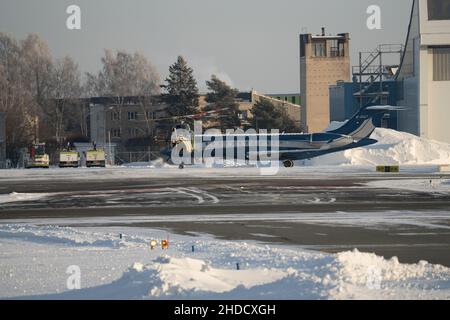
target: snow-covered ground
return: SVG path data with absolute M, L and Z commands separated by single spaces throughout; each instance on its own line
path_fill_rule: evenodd
M 0 298 L 10 298 L 97 299 L 107 298 L 118 299 L 434 299 L 450 299 L 450 268 L 423 262 L 410 265 L 399 263 L 397 259 L 386 260 L 375 255 L 356 251 L 345 252 L 334 255 L 308 251 L 293 247 L 271 246 L 250 242 L 233 242 L 214 239 L 207 235 L 185 236 L 170 234 L 162 230 L 117 227 L 99 228 L 77 228 L 12 224 L 0 226 Z M 170 239 L 170 248 L 164 252 L 160 248 L 151 251 L 149 244 L 152 239 Z M 79 268 L 81 289 L 69 290 L 66 283 L 73 284 L 77 274 L 65 273 Z
M 427 193 L 436 194 L 441 194 L 446 195 L 450 194 L 450 179 L 434 178 L 436 179 L 408 179 L 386 180 L 372 181 L 366 184 L 370 187 L 381 188 L 386 188 L 402 190 L 408 190 Z

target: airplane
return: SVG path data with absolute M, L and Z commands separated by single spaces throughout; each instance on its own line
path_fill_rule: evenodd
M 260 153 L 278 154 L 278 161 L 282 162 L 284 167 L 289 168 L 294 167 L 294 161 L 310 159 L 328 154 L 371 145 L 379 141 L 369 138 L 375 129 L 374 122 L 379 122 L 385 113 L 389 111 L 397 111 L 404 110 L 404 107 L 386 106 L 367 106 L 360 109 L 353 117 L 340 127 L 336 129 L 320 133 L 282 133 L 276 134 L 279 140 L 279 144 L 277 150 L 271 150 L 270 147 Z M 164 155 L 170 156 L 173 148 L 181 149 L 185 152 L 190 153 L 189 157 L 194 158 L 194 138 L 199 138 L 211 141 L 212 136 L 217 137 L 217 135 L 194 135 L 188 126 L 179 125 L 173 129 L 172 138 L 172 147 L 163 151 Z M 237 149 L 237 145 L 234 145 L 234 155 L 244 154 L 247 161 L 255 153 L 260 154 L 259 150 L 250 150 L 249 146 L 247 141 L 244 152 L 239 153 Z M 243 136 L 248 137 L 248 134 L 222 134 L 223 140 L 228 139 L 235 140 L 239 137 Z M 263 137 L 267 138 L 275 136 L 274 134 L 256 134 L 257 137 Z M 189 137 L 184 134 L 178 134 L 178 130 L 186 132 L 187 129 L 191 133 Z M 223 155 L 228 154 L 224 142 Z M 180 169 L 184 168 L 184 162 L 178 165 Z M 203 148 L 209 143 L 203 141 Z

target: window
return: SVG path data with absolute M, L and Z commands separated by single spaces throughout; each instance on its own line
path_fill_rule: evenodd
M 433 81 L 450 81 L 450 47 L 441 47 L 437 48 L 433 48 Z
M 147 119 L 156 119 L 156 112 L 151 111 L 147 111 L 146 113 Z
M 128 120 L 137 120 L 138 116 L 137 117 L 137 112 L 128 112 Z
M 116 138 L 120 138 L 121 136 L 121 130 L 119 129 L 112 129 L 111 132 L 112 137 Z
M 330 53 L 331 57 L 335 57 L 339 56 L 339 51 L 338 40 L 330 40 L 329 43 L 330 49 Z
M 316 42 L 312 44 L 312 53 L 314 57 L 326 57 L 326 43 L 324 42 Z
M 330 54 L 331 57 L 341 57 L 345 56 L 344 46 L 344 42 L 342 40 L 334 39 L 333 40 L 329 40 Z
M 292 98 L 292 103 L 295 104 L 296 104 L 296 98 L 294 95 Z
M 450 20 L 450 0 L 428 0 L 428 14 L 429 20 Z
M 138 129 L 136 128 L 128 128 L 128 135 L 131 137 L 137 137 L 139 132 L 138 133 Z
M 111 114 L 111 120 L 114 121 L 120 120 L 120 113 L 118 112 L 112 111 Z

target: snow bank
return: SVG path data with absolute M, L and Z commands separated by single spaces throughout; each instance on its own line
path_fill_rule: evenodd
M 110 228 L 81 231 L 71 228 L 9 225 L 1 226 L 0 241 L 3 257 L 0 261 L 1 297 L 10 297 L 15 289 L 20 286 L 23 298 L 31 299 L 250 299 L 450 299 L 450 269 L 439 265 L 432 265 L 424 261 L 417 264 L 400 264 L 396 258 L 388 260 L 370 253 L 362 253 L 356 250 L 333 255 L 293 248 L 267 246 L 254 243 L 222 241 L 204 235 L 195 237 L 170 234 L 171 244 L 168 251 L 150 250 L 146 244 L 150 238 L 161 236 L 161 231 L 126 227 L 126 238 L 117 241 L 117 229 Z M 82 289 L 70 291 L 61 287 L 67 279 L 66 267 L 74 263 L 80 266 L 82 273 Z M 36 240 L 45 242 L 45 246 L 36 247 Z M 125 264 L 129 266 L 120 270 L 120 266 Z M 111 278 L 112 270 L 118 275 Z M 194 244 L 195 252 L 190 251 Z M 21 296 L 16 291 L 14 296 Z M 241 268 L 236 268 L 238 262 Z
M 111 284 L 60 295 L 60 298 L 82 298 L 93 299 L 97 298 L 146 299 L 450 299 L 450 269 L 436 265 L 431 265 L 424 261 L 417 264 L 400 264 L 396 258 L 386 260 L 373 254 L 363 253 L 355 250 L 337 254 L 331 258 L 325 257 L 305 260 L 293 267 L 286 267 L 281 269 L 251 268 L 244 270 L 217 268 L 211 267 L 211 262 L 192 258 L 175 258 L 168 256 L 158 257 L 152 264 L 144 265 L 136 263 L 123 274 L 121 278 Z M 293 258 L 286 256 L 286 261 Z
M 312 159 L 308 164 L 316 166 L 323 165 L 425 165 L 431 165 L 450 164 L 450 144 L 440 142 L 418 137 L 408 133 L 387 129 L 377 128 L 371 136 L 372 139 L 378 140 L 378 143 L 366 147 L 349 150 Z
M 355 250 L 351 252 L 345 252 L 337 254 L 338 268 L 336 273 L 337 277 L 337 286 L 330 293 L 331 297 L 337 299 L 450 299 L 450 292 L 447 285 L 450 284 L 450 269 L 437 265 L 432 265 L 423 260 L 417 264 L 401 264 L 396 257 L 388 260 L 370 253 L 362 253 Z
M 44 193 L 19 193 L 13 192 L 9 194 L 0 194 L 0 204 L 3 203 L 18 202 L 29 201 L 38 200 L 44 198 L 50 194 Z
M 169 164 L 165 162 L 163 158 L 158 158 L 158 159 L 150 161 L 151 162 L 138 162 L 126 163 L 118 167 L 129 168 L 167 168 L 178 167 Z
M 239 270 L 213 268 L 208 262 L 200 260 L 188 258 L 184 258 L 180 259 L 168 257 L 162 257 L 156 261 L 156 265 L 147 266 L 148 269 L 157 271 L 157 275 L 160 282 L 149 291 L 149 295 L 154 296 L 169 296 L 183 292 L 203 292 L 222 293 L 230 291 L 240 286 L 247 288 L 276 281 L 285 277 L 287 273 L 283 270 L 276 270 L 262 269 L 258 268 L 238 271 Z

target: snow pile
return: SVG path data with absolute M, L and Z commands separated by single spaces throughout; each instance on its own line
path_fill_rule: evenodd
M 200 260 L 188 258 L 177 259 L 166 256 L 156 260 L 156 265 L 147 266 L 146 268 L 150 270 L 156 270 L 160 283 L 149 291 L 149 296 L 170 296 L 179 294 L 185 292 L 203 292 L 222 293 L 230 291 L 238 287 L 248 288 L 273 282 L 282 279 L 287 275 L 286 271 L 274 269 L 271 270 L 258 268 L 246 270 L 238 270 L 213 268 L 208 262 Z
M 29 201 L 38 200 L 44 198 L 50 194 L 42 193 L 19 193 L 13 192 L 9 194 L 0 194 L 0 204 L 3 203 L 18 202 Z
M 418 137 L 414 135 L 389 129 L 377 128 L 371 136 L 372 139 L 376 139 L 379 142 L 373 145 L 361 148 L 353 149 L 312 159 L 307 163 L 315 166 L 320 165 L 422 165 L 431 165 L 450 164 L 450 144 L 440 142 Z
M 450 270 L 442 266 L 431 265 L 424 261 L 417 264 L 400 264 L 396 258 L 386 260 L 373 254 L 363 253 L 355 251 L 339 253 L 331 259 L 326 256 L 303 261 L 299 264 L 279 269 L 253 268 L 242 270 L 211 267 L 211 262 L 192 258 L 176 258 L 165 256 L 155 259 L 153 263 L 146 265 L 136 263 L 124 273 L 120 279 L 108 285 L 62 294 L 59 298 L 82 298 L 93 299 L 97 298 L 144 299 L 390 299 L 450 299 Z M 293 256 L 284 258 L 290 260 Z
M 126 228 L 127 234 L 123 239 L 117 241 L 117 228 L 99 228 L 105 232 L 94 231 L 88 228 L 83 231 L 71 228 L 10 225 L 1 227 L 0 242 L 2 249 L 2 259 L 0 259 L 1 297 L 21 296 L 33 299 L 309 299 L 450 299 L 450 269 L 442 266 L 429 264 L 423 261 L 417 264 L 400 264 L 396 258 L 388 260 L 370 253 L 362 253 L 356 250 L 333 255 L 285 247 L 271 247 L 255 243 L 222 241 L 206 236 L 191 237 L 171 234 L 170 248 L 162 254 L 161 249 L 149 250 L 148 239 L 161 239 L 163 231 L 134 228 Z M 69 291 L 65 286 L 67 277 L 66 267 L 73 264 L 79 265 L 82 273 L 82 289 Z M 190 251 L 195 245 L 195 252 Z
M 447 287 L 450 282 L 450 270 L 442 266 L 430 264 L 423 260 L 417 264 L 401 264 L 396 257 L 388 260 L 370 253 L 362 253 L 355 250 L 351 252 L 337 253 L 337 260 L 340 265 L 337 271 L 337 287 L 330 292 L 331 297 L 337 299 L 430 299 L 435 298 L 450 299 L 450 291 L 446 290 L 440 290 L 443 280 Z

